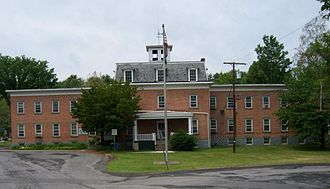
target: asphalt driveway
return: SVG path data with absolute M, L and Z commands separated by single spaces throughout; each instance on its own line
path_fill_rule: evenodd
M 324 165 L 304 166 L 300 165 L 288 166 L 280 166 L 256 168 L 198 171 L 179 172 L 173 173 L 151 175 L 139 176 L 115 176 L 104 172 L 106 169 L 106 161 L 105 156 L 83 152 L 61 151 L 0 151 L 0 189 L 72 189 L 92 189 L 115 188 L 168 188 L 170 189 L 181 188 L 278 188 L 282 189 L 289 188 L 330 188 L 330 165 Z

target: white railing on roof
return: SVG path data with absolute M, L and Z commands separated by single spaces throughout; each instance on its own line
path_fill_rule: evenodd
M 137 141 L 154 141 L 156 145 L 156 133 L 152 133 L 150 134 L 137 134 Z

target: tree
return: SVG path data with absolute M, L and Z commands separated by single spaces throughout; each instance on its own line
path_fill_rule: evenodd
M 259 44 L 255 50 L 257 54 L 257 61 L 254 61 L 252 65 L 250 66 L 246 80 L 249 83 L 284 83 L 286 79 L 290 76 L 290 69 L 291 59 L 287 58 L 288 52 L 284 50 L 284 45 L 279 43 L 274 35 L 268 36 L 265 35 L 263 38 L 264 45 Z
M 68 78 L 63 81 L 59 82 L 57 86 L 57 87 L 62 88 L 80 88 L 84 86 L 84 80 L 82 78 L 78 78 L 78 76 L 76 75 L 70 75 Z
M 282 108 L 279 112 L 280 119 L 288 120 L 289 127 L 291 127 L 297 132 L 299 137 L 302 138 L 310 137 L 320 144 L 320 148 L 325 148 L 327 128 L 330 121 L 330 103 L 329 105 L 330 96 L 330 33 L 328 32 L 318 37 L 310 46 L 309 46 L 304 54 L 304 62 L 299 64 L 293 71 L 294 75 L 287 83 L 288 90 L 281 95 L 282 99 L 288 102 L 288 107 Z
M 98 74 L 97 72 L 93 72 L 91 76 L 89 77 L 85 83 L 85 86 L 92 86 L 104 84 L 109 84 L 115 80 L 111 78 L 111 76 L 107 75 L 109 74 L 103 75 L 100 73 Z
M 328 19 L 330 16 L 330 1 L 328 0 L 317 0 L 322 3 L 323 3 L 322 8 L 321 6 L 321 11 L 326 11 L 327 13 L 323 16 Z
M 234 72 L 230 71 L 228 72 L 224 72 L 216 73 L 210 77 L 209 76 L 209 80 L 211 80 L 216 84 L 232 84 L 233 80 L 233 76 L 232 73 Z M 246 76 L 246 72 L 241 72 L 240 70 L 241 78 L 237 78 L 239 79 L 235 82 L 238 83 L 244 83 L 244 79 Z
M 9 126 L 10 119 L 9 121 L 10 116 L 9 107 L 4 99 L 0 98 L 0 137 L 3 136 L 4 132 L 5 131 L 9 132 L 10 130 L 10 124 Z
M 0 53 L 0 93 L 6 101 L 9 106 L 9 98 L 6 93 L 5 90 L 29 89 L 34 89 L 51 88 L 55 87 L 57 80 L 56 75 L 53 68 L 49 69 L 46 61 L 37 60 L 33 58 L 28 58 L 24 56 L 18 57 L 13 58 L 8 56 L 2 56 Z
M 91 89 L 83 90 L 81 98 L 78 100 L 77 107 L 73 112 L 73 117 L 78 119 L 78 122 L 82 124 L 83 130 L 88 132 L 92 132 L 96 131 L 99 135 L 101 140 L 101 144 L 104 144 L 104 135 L 109 132 L 113 129 L 121 129 L 121 128 L 133 126 L 137 116 L 139 98 L 136 94 L 136 88 L 131 86 L 127 83 L 124 83 L 113 80 L 111 84 L 103 83 L 96 85 L 91 86 Z

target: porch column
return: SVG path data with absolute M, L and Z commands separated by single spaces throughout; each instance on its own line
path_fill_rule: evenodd
M 188 117 L 188 134 L 191 135 L 192 135 L 192 117 Z
M 133 132 L 133 140 L 134 140 L 133 142 L 134 144 L 134 141 L 137 141 L 137 120 L 134 121 Z

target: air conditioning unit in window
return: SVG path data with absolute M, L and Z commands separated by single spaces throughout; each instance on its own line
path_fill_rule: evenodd
M 264 108 L 269 108 L 269 106 L 270 105 L 266 104 L 265 103 Z

